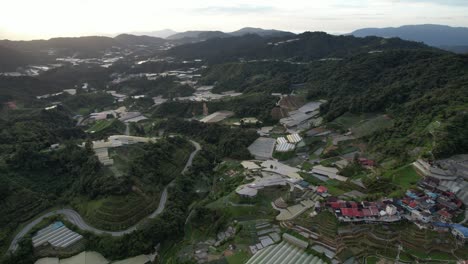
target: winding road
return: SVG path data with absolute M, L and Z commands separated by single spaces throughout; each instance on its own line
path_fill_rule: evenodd
M 9 251 L 14 252 L 18 248 L 18 244 L 21 239 L 36 225 L 41 222 L 45 218 L 56 215 L 62 215 L 65 219 L 79 228 L 79 229 L 87 231 L 92 232 L 99 235 L 102 234 L 109 234 L 113 236 L 122 236 L 137 230 L 138 223 L 132 226 L 127 229 L 119 231 L 108 231 L 95 228 L 87 224 L 83 219 L 78 212 L 72 209 L 59 209 L 47 213 L 40 216 L 29 223 L 15 236 L 10 245 Z M 174 182 L 172 182 L 166 186 L 162 192 L 158 207 L 153 213 L 148 216 L 148 218 L 153 219 L 164 211 L 167 200 L 168 194 L 168 187 Z M 182 172 L 184 175 L 188 169 L 192 164 L 193 160 L 196 155 L 201 149 L 200 144 L 192 140 L 190 140 L 195 149 L 190 155 Z

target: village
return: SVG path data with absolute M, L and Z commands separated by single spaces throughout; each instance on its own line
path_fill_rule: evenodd
M 459 247 L 463 247 L 468 240 L 468 228 L 462 224 L 466 222 L 467 195 L 465 189 L 468 159 L 464 155 L 444 162 L 457 168 L 446 171 L 438 181 L 432 172 L 440 170 L 421 159 L 403 168 L 412 172 L 414 182 L 397 197 L 367 200 L 369 190 L 364 182 L 367 176 L 379 172 L 379 164 L 359 146 L 353 146 L 351 142 L 365 134 L 365 129 L 371 124 L 391 122 L 387 117 L 378 116 L 362 121 L 356 126 L 339 131 L 323 125 L 318 109 L 324 101 L 310 102 L 298 107 L 290 107 L 291 103 L 298 99 L 291 95 L 274 95 L 279 97 L 277 113 L 289 113 L 275 126 L 262 126 L 262 121 L 252 117 L 239 118 L 237 122 L 225 122 L 235 114 L 228 111 L 219 111 L 202 118 L 200 122 L 222 123 L 234 126 L 249 124 L 257 129 L 259 136 L 248 148 L 254 159 L 240 162 L 246 179 L 234 190 L 238 198 L 226 198 L 224 203 L 235 207 L 254 206 L 263 192 L 269 193 L 273 190 L 285 190 L 280 192 L 274 191 L 278 196 L 273 195 L 266 201 L 276 213 L 275 219 L 280 225 L 271 229 L 273 232 L 265 237 L 263 232 L 258 232 L 257 239 L 247 247 L 253 258 L 247 263 L 267 263 L 270 255 L 266 253 L 259 257 L 257 252 L 271 252 L 264 249 L 277 242 L 282 230 L 288 230 L 299 235 L 304 243 L 311 243 L 310 247 L 329 258 L 334 263 L 338 263 L 337 256 L 343 251 L 328 240 L 324 240 L 318 231 L 296 224 L 304 221 L 309 222 L 326 213 L 333 215 L 338 222 L 359 226 L 374 225 L 399 225 L 407 222 L 418 230 L 434 231 L 454 239 Z M 349 166 L 358 166 L 363 174 L 358 177 L 340 174 Z M 204 263 L 215 256 L 204 250 L 203 257 L 197 257 L 199 263 Z M 437 188 L 439 180 L 451 181 Z M 312 142 L 318 145 L 314 150 L 308 142 Z M 255 227 L 262 226 L 263 222 L 255 222 Z M 235 248 L 235 244 L 229 244 L 231 249 Z M 340 189 L 343 185 L 348 187 Z
M 274 122 L 251 116 L 241 116 L 230 110 L 221 108 L 212 112 L 207 103 L 241 98 L 244 93 L 236 91 L 215 92 L 216 85 L 200 84 L 201 72 L 205 69 L 200 60 L 182 62 L 188 67 L 156 73 L 114 73 L 108 87 L 103 91 L 97 91 L 91 83 L 85 82 L 71 89 L 35 97 L 49 104 L 44 110 L 51 110 L 61 106 L 69 98 L 85 93 L 100 93 L 104 97 L 111 97 L 113 103 L 105 107 L 79 108 L 74 119 L 93 138 L 92 147 L 100 163 L 118 177 L 122 174 L 117 168 L 119 158 L 115 149 L 131 145 L 155 142 L 164 134 L 148 137 L 135 135 L 134 124 L 153 127 L 159 120 L 151 115 L 151 110 L 171 102 L 200 104 L 203 112 L 185 120 L 256 131 L 258 138 L 247 147 L 251 159 L 235 161 L 223 161 L 219 167 L 226 163 L 236 169 L 220 170 L 218 181 L 230 181 L 235 178 L 232 190 L 207 206 L 214 210 L 224 210 L 234 217 L 215 236 L 191 240 L 183 250 L 182 259 L 194 259 L 199 263 L 208 263 L 224 257 L 233 258 L 241 257 L 245 263 L 269 263 L 273 257 L 291 255 L 295 263 L 341 263 L 354 258 L 348 255 L 367 255 L 374 252 L 358 251 L 350 253 L 346 249 L 356 242 L 348 241 L 350 234 L 354 232 L 373 241 L 363 246 L 400 252 L 400 248 L 380 243 L 387 238 L 377 231 L 380 227 L 390 230 L 388 236 L 404 232 L 398 228 L 401 224 L 413 232 L 437 232 L 440 237 L 440 250 L 446 252 L 450 248 L 462 249 L 468 241 L 468 209 L 468 157 L 463 155 L 437 161 L 419 159 L 411 164 L 406 164 L 392 175 L 385 174 L 388 167 L 361 139 L 375 131 L 391 126 L 393 122 L 392 117 L 379 113 L 356 115 L 347 113 L 332 121 L 326 122 L 320 113 L 327 101 L 322 99 L 307 101 L 301 94 L 270 93 L 277 101 L 271 112 Z M 58 222 L 37 233 L 33 240 L 38 250 L 43 250 L 43 236 L 56 243 L 51 246 L 58 248 L 72 248 L 81 245 L 82 236 L 67 229 Z M 129 89 L 123 83 L 134 81 L 154 81 L 168 78 L 172 84 L 189 88 L 191 93 L 183 95 L 151 95 L 142 91 Z M 109 58 L 100 61 L 62 59 L 61 63 L 92 64 L 108 67 L 119 60 L 118 54 L 109 54 Z M 394 191 L 383 194 L 380 187 L 370 186 L 369 180 L 378 181 L 383 177 Z M 399 235 L 398 242 L 410 248 L 410 244 Z M 141 66 L 154 60 L 137 61 L 136 66 Z M 67 237 L 54 238 L 54 234 L 59 232 Z M 404 172 L 406 179 L 399 179 L 400 171 Z M 173 58 L 165 58 L 164 62 L 174 63 Z M 144 255 L 144 262 L 155 257 Z M 246 211 L 252 214 L 243 220 Z M 148 103 L 143 107 L 138 106 L 140 102 Z M 54 143 L 51 149 L 60 147 Z M 422 238 L 421 243 L 430 241 Z
M 296 224 L 297 219 L 313 219 L 327 212 L 334 216 L 338 222 L 355 225 L 381 224 L 388 225 L 404 222 L 412 223 L 420 230 L 431 230 L 448 234 L 462 247 L 468 240 L 468 228 L 464 226 L 467 202 L 466 187 L 466 156 L 459 161 L 444 161 L 453 166 L 448 170 L 444 171 L 420 159 L 405 168 L 413 173 L 417 183 L 404 190 L 404 196 L 369 200 L 366 178 L 379 173 L 380 166 L 372 156 L 367 154 L 365 147 L 354 143 L 376 125 L 384 127 L 393 122 L 387 116 L 370 116 L 360 120 L 345 120 L 336 127 L 324 124 L 319 109 L 327 101 L 302 102 L 299 97 L 292 95 L 272 94 L 278 98 L 277 107 L 271 111 L 280 117 L 278 124 L 264 127 L 262 121 L 254 117 L 235 117 L 234 111 L 222 110 L 210 113 L 205 104 L 203 115 L 194 119 L 204 123 L 216 123 L 256 130 L 260 137 L 247 148 L 254 159 L 240 162 L 245 174 L 244 182 L 235 188 L 235 193 L 239 198 L 229 202 L 233 206 L 251 206 L 263 191 L 282 187 L 285 191 L 267 200 L 269 205 L 276 213 L 274 220 L 277 224 L 266 222 L 255 222 L 252 227 L 256 234 L 251 244 L 246 245 L 253 258 L 247 263 L 267 263 L 273 247 L 287 248 L 287 245 L 306 243 L 317 252 L 324 255 L 335 263 L 340 249 L 321 239 L 321 235 L 312 229 Z M 239 250 L 235 244 L 229 242 L 240 234 L 234 223 L 226 232 L 218 233 L 217 239 L 211 239 L 198 243 L 191 255 L 200 263 L 206 263 L 219 257 L 210 250 L 229 245 L 224 254 L 230 255 Z M 92 113 L 80 121 L 85 124 L 116 118 L 126 123 L 143 121 L 148 118 L 138 112 L 121 108 Z M 172 99 L 178 101 L 206 102 L 242 95 L 241 93 L 228 92 L 221 94 L 210 93 L 214 86 L 198 86 L 194 80 L 195 93 L 191 96 Z M 95 142 L 95 150 L 103 165 L 113 165 L 106 152 L 109 146 L 99 147 L 103 144 L 115 145 L 120 139 L 109 138 L 108 143 Z M 166 74 L 173 74 L 185 84 L 197 76 L 190 72 L 174 71 Z M 113 91 L 107 91 L 120 103 L 128 97 Z M 344 175 L 349 167 L 358 168 L 358 175 Z M 168 100 L 161 97 L 154 97 L 154 105 L 160 105 Z M 298 233 L 302 240 L 289 236 L 285 231 Z M 298 251 L 298 256 L 314 258 L 303 251 Z M 135 98 L 142 98 L 146 95 L 139 95 Z

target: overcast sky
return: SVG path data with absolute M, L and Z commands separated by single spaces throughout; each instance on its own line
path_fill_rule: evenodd
M 100 35 L 139 31 L 151 31 L 169 28 L 177 31 L 194 30 L 212 30 L 233 31 L 246 26 L 281 29 L 295 32 L 312 31 L 325 31 L 331 33 L 347 33 L 359 28 L 397 26 L 408 24 L 441 24 L 455 26 L 468 26 L 468 0 L 221 0 L 174 0 L 170 1 L 148 0 L 0 0 L 0 39 L 32 39 L 65 36 Z

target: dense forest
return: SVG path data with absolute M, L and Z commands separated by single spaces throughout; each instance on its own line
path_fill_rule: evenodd
M 29 57 L 14 49 L 13 49 L 0 45 L 0 72 L 7 71 L 15 71 L 17 67 L 25 66 L 26 64 L 35 62 L 34 61 L 34 59 Z
M 170 132 L 186 135 L 192 138 L 200 139 L 207 143 L 215 146 L 217 156 L 220 159 L 227 157 L 238 159 L 247 159 L 251 158 L 250 154 L 247 149 L 247 148 L 258 136 L 255 131 L 245 130 L 240 128 L 234 129 L 217 124 L 207 124 L 194 121 L 189 122 L 174 118 L 175 119 L 170 119 L 160 125 Z
M 123 93 L 131 95 L 139 95 L 143 94 L 149 97 L 158 96 L 162 96 L 165 98 L 171 98 L 188 96 L 192 95 L 195 90 L 189 85 L 183 85 L 176 82 L 176 78 L 172 76 L 168 76 L 166 77 L 162 77 L 155 80 L 149 80 L 145 77 L 132 79 L 119 83 L 115 85 L 111 86 L 111 88 Z
M 24 102 L 31 102 L 37 96 L 45 94 L 58 92 L 62 90 L 61 87 L 49 82 L 37 79 L 38 78 L 24 76 L 18 77 L 0 76 L 0 105 L 11 100 L 20 100 Z
M 374 147 L 385 154 L 398 155 L 414 147 L 433 147 L 435 157 L 445 157 L 453 154 L 466 152 L 468 145 L 463 132 L 467 127 L 466 112 L 468 105 L 468 57 L 464 55 L 457 55 L 435 50 L 418 50 L 399 49 L 373 53 L 360 53 L 342 60 L 328 61 L 313 61 L 306 64 L 292 64 L 285 62 L 270 63 L 266 62 L 228 63 L 213 66 L 206 70 L 202 82 L 211 83 L 217 80 L 214 89 L 220 91 L 232 89 L 249 93 L 270 92 L 288 93 L 293 92 L 306 92 L 308 100 L 325 99 L 329 102 L 321 107 L 321 111 L 327 121 L 331 121 L 347 112 L 358 113 L 384 112 L 396 119 L 395 125 L 368 138 Z M 428 126 L 438 120 L 442 125 L 435 131 L 428 131 Z
M 118 178 L 108 172 L 98 160 L 84 131 L 75 125 L 68 112 L 63 107 L 51 110 L 38 110 L 10 116 L 6 121 L 0 120 L 0 181 L 1 185 L 0 206 L 0 248 L 4 249 L 10 241 L 10 236 L 18 225 L 53 206 L 67 206 L 76 197 L 91 199 L 112 195 L 123 195 L 131 192 L 131 186 L 137 186 L 141 190 L 147 192 L 157 191 L 174 179 L 180 174 L 193 147 L 187 140 L 177 137 L 164 139 L 152 144 L 144 145 L 141 155 L 135 156 L 128 171 L 122 176 Z M 58 148 L 51 149 L 50 145 L 60 143 Z M 85 142 L 84 146 L 78 146 L 78 142 Z
M 266 95 L 263 93 L 251 93 L 218 101 L 212 101 L 206 103 L 210 113 L 211 113 L 221 110 L 226 110 L 233 111 L 238 117 L 256 117 L 265 122 L 271 121 L 271 116 L 270 114 L 271 110 L 275 105 L 279 98 L 270 95 Z M 194 116 L 203 114 L 203 106 L 201 102 L 181 101 L 170 101 L 156 107 L 153 112 L 153 116 L 158 117 L 169 117 L 190 118 Z

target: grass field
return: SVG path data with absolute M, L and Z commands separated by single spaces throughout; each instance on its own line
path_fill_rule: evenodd
M 421 178 L 417 173 L 411 164 L 410 164 L 403 167 L 388 172 L 384 174 L 384 177 L 390 178 L 394 184 L 404 189 L 407 189 L 416 184 Z

